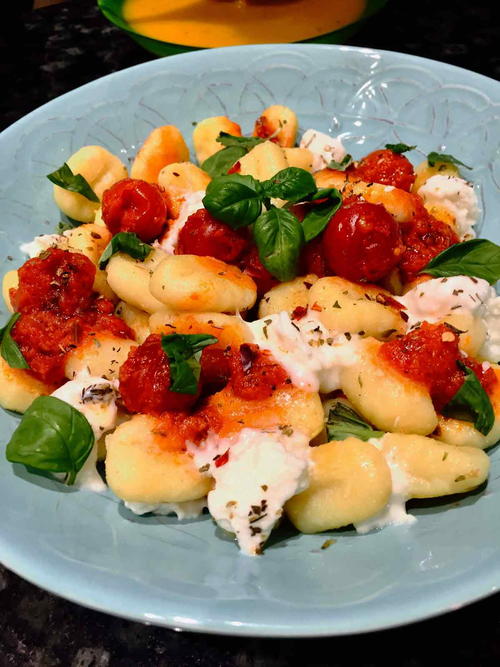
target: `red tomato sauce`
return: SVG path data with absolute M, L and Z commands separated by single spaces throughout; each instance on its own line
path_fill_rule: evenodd
M 399 267 L 404 281 L 408 282 L 414 280 L 418 274 L 428 263 L 431 259 L 450 246 L 460 241 L 449 225 L 432 217 L 422 205 L 413 220 L 401 225 L 405 249 L 401 257 Z
M 428 389 L 436 409 L 440 411 L 453 397 L 461 387 L 465 379 L 465 373 L 456 363 L 460 361 L 473 370 L 477 375 L 486 392 L 490 392 L 497 381 L 495 374 L 491 368 L 483 370 L 482 365 L 470 358 L 462 356 L 458 346 L 459 338 L 457 333 L 444 324 L 433 325 L 425 322 L 419 328 L 398 339 L 397 338 L 385 343 L 381 346 L 379 354 L 404 376 L 422 384 Z
M 93 290 L 95 267 L 89 259 L 83 255 L 54 248 L 36 258 L 28 260 L 19 270 L 19 287 L 11 290 L 12 305 L 21 315 L 12 330 L 12 334 L 30 368 L 29 372 L 38 379 L 52 385 L 62 384 L 66 379 L 64 369 L 67 353 L 78 346 L 85 336 L 103 331 L 124 338 L 135 338 L 134 333 L 121 319 L 113 314 L 114 307 L 111 301 L 99 297 Z
M 373 152 L 364 157 L 356 166 L 349 167 L 347 171 L 351 177 L 371 183 L 373 182 L 393 186 L 410 192 L 415 180 L 415 175 L 412 164 L 404 155 L 396 153 L 388 149 L 381 149 Z
M 277 388 L 291 382 L 284 368 L 276 362 L 268 351 L 261 351 L 258 345 L 244 343 L 240 346 L 239 351 L 234 353 L 231 360 L 231 383 L 234 393 L 241 398 L 248 400 L 257 400 L 270 397 Z

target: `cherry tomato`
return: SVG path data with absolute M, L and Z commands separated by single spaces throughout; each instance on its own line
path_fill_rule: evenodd
M 277 363 L 269 352 L 260 350 L 258 345 L 244 343 L 240 346 L 239 350 L 232 355 L 231 362 L 231 383 L 234 393 L 241 398 L 248 400 L 257 400 L 269 397 L 279 387 L 290 381 L 286 372 L 282 366 Z
M 280 282 L 265 268 L 260 260 L 257 248 L 254 244 L 240 259 L 239 264 L 241 270 L 252 278 L 256 284 L 258 296 L 260 297 Z
M 424 322 L 421 327 L 412 331 L 401 338 L 396 338 L 382 345 L 379 354 L 388 361 L 403 374 L 413 380 L 421 383 L 427 387 L 437 410 L 441 410 L 453 397 L 463 384 L 465 377 L 464 371 L 458 366 L 457 362 L 461 361 L 471 368 L 478 376 L 486 391 L 490 390 L 496 383 L 496 376 L 491 369 L 483 370 L 481 365 L 471 359 L 462 357 L 459 347 L 459 335 L 444 324 L 435 325 Z
M 15 310 L 24 313 L 42 310 L 50 310 L 55 311 L 62 315 L 73 315 L 77 312 L 89 308 L 93 298 L 93 286 L 96 270 L 94 264 L 86 257 L 79 253 L 74 253 L 55 248 L 51 248 L 37 257 L 29 260 L 18 270 L 19 282 L 18 288 L 11 290 L 12 303 Z
M 129 232 L 134 233 L 144 242 L 149 242 L 159 237 L 165 228 L 167 216 L 167 206 L 159 186 L 137 179 L 126 178 L 120 181 L 104 192 L 102 203 L 102 217 L 109 230 L 114 234 L 121 232 Z
M 388 149 L 380 149 L 369 154 L 365 157 L 355 166 L 348 168 L 348 173 L 358 179 L 368 182 L 374 182 L 393 186 L 408 191 L 410 191 L 415 179 L 415 175 L 412 164 L 404 155 L 396 153 Z
M 278 138 L 272 135 L 275 133 L 275 128 L 270 121 L 266 116 L 261 116 L 255 121 L 253 136 L 258 137 L 264 139 L 268 139 L 275 143 L 279 143 Z
M 335 274 L 350 280 L 360 282 L 375 282 L 387 276 L 398 263 L 404 248 L 399 224 L 393 219 L 383 206 L 362 201 L 352 201 L 343 205 L 330 220 L 323 236 L 323 252 L 330 267 Z
M 301 255 L 301 265 L 304 273 L 311 273 L 316 275 L 320 278 L 331 275 L 332 271 L 328 265 L 325 255 L 323 243 L 323 235 L 321 235 L 308 242 L 303 248 Z
M 238 259 L 249 244 L 248 237 L 245 231 L 238 231 L 233 229 L 228 225 L 214 218 L 206 209 L 203 208 L 190 215 L 180 232 L 175 252 L 177 254 L 189 254 L 205 256 L 210 256 L 228 263 L 234 262 Z
M 131 351 L 125 363 L 121 366 L 119 376 L 121 396 L 126 409 L 131 412 L 157 415 L 167 411 L 176 411 L 187 410 L 197 399 L 197 395 L 173 392 L 169 390 L 171 382 L 170 366 L 168 358 L 161 346 L 161 336 L 157 334 L 152 334 L 140 345 Z
M 417 275 L 428 263 L 435 256 L 453 244 L 458 243 L 459 239 L 450 226 L 430 215 L 422 205 L 417 214 L 412 221 L 402 225 L 403 242 L 405 247 L 399 266 L 404 281 L 408 282 L 414 279 Z

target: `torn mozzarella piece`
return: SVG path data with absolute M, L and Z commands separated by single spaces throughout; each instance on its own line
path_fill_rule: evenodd
M 117 420 L 116 391 L 116 383 L 100 377 L 91 376 L 85 373 L 79 373 L 73 380 L 66 382 L 51 395 L 71 405 L 85 416 L 91 427 L 95 438 L 94 446 L 83 466 L 76 478 L 75 486 L 97 492 L 105 491 L 106 487 L 96 469 L 97 453 L 97 442 L 104 434 L 115 428 Z
M 31 258 L 38 257 L 43 252 L 51 248 L 56 247 L 64 249 L 67 249 L 68 245 L 68 240 L 65 235 L 52 234 L 44 235 L 37 236 L 30 242 L 25 243 L 20 245 L 20 250 Z
M 420 322 L 425 321 L 431 323 L 435 323 L 452 314 L 467 311 L 476 316 L 482 316 L 484 305 L 495 293 L 487 281 L 482 279 L 466 276 L 454 276 L 445 278 L 436 278 L 418 284 L 401 297 L 394 297 L 406 308 L 409 328 Z
M 340 139 L 318 131 L 313 129 L 307 129 L 304 133 L 300 142 L 300 148 L 307 148 L 313 155 L 313 171 L 317 171 L 328 167 L 331 161 L 340 162 L 346 156 L 346 151 Z
M 460 177 L 442 174 L 436 174 L 428 179 L 418 190 L 417 194 L 421 196 L 427 206 L 433 206 L 445 208 L 455 219 L 455 230 L 461 242 L 476 236 L 473 228 L 479 217 L 479 208 L 478 199 L 472 186 Z
M 417 518 L 407 513 L 406 506 L 408 487 L 409 486 L 406 474 L 394 460 L 390 452 L 383 452 L 383 437 L 379 439 L 373 438 L 367 441 L 381 451 L 384 455 L 391 472 L 392 482 L 392 491 L 391 496 L 385 508 L 375 515 L 359 523 L 355 524 L 355 528 L 358 533 L 363 534 L 367 533 L 373 530 L 380 529 L 388 526 L 410 524 L 415 523 Z
M 152 504 L 137 502 L 129 502 L 125 501 L 125 506 L 135 514 L 140 515 L 151 513 L 158 515 L 168 515 L 175 514 L 179 520 L 191 520 L 199 517 L 207 506 L 207 500 L 205 497 L 197 500 L 173 503 L 162 503 Z
M 344 334 L 333 334 L 311 313 L 297 321 L 293 321 L 288 313 L 281 312 L 246 324 L 252 333 L 252 342 L 259 345 L 261 349 L 268 350 L 288 373 L 294 385 L 307 391 L 328 393 L 340 388 L 340 373 L 343 367 L 356 363 L 358 359 L 356 350 L 359 337 L 354 334 L 349 341 Z
M 248 555 L 258 555 L 271 532 L 283 513 L 283 507 L 287 500 L 308 487 L 310 461 L 308 439 L 303 434 L 291 431 L 290 426 L 268 430 L 245 428 L 236 435 L 227 438 L 211 435 L 199 446 L 188 444 L 188 450 L 192 453 L 197 467 L 215 478 L 215 487 L 207 496 L 209 512 L 221 528 L 235 535 L 242 552 Z
M 170 254 L 174 254 L 180 232 L 190 215 L 204 207 L 202 201 L 205 195 L 205 191 L 196 191 L 185 196 L 179 212 L 179 216 L 173 221 L 160 242 L 155 242 L 155 246 L 159 247 Z

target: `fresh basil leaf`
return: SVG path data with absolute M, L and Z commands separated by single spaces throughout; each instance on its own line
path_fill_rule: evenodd
M 56 232 L 61 235 L 63 232 L 71 230 L 82 225 L 83 223 L 74 219 L 70 217 L 65 214 L 62 214 L 62 218 L 57 227 Z
M 259 254 L 260 260 L 270 273 L 281 281 L 287 281 L 293 279 L 297 274 L 297 267 L 300 251 L 304 242 L 304 236 L 301 224 L 296 216 L 286 209 L 272 207 L 267 211 L 261 214 L 256 220 L 253 231 Z
M 302 227 L 306 244 L 323 232 L 332 217 L 340 207 L 342 203 L 342 195 L 336 188 L 324 189 L 328 191 L 327 200 L 323 203 L 313 206 L 311 210 L 307 213 L 302 222 Z
M 208 157 L 201 165 L 201 169 L 208 173 L 213 178 L 227 174 L 228 170 L 242 157 L 248 152 L 244 148 L 237 146 L 229 146 Z
M 257 137 L 249 137 L 235 136 L 225 132 L 221 132 L 217 138 L 217 141 L 226 147 L 239 147 L 244 149 L 245 153 L 248 152 L 257 145 L 264 142 L 265 139 Z
M 435 152 L 431 152 L 427 155 L 427 159 L 429 166 L 434 167 L 436 163 L 444 163 L 451 164 L 464 167 L 469 170 L 473 168 L 465 164 L 453 156 L 449 154 L 443 154 Z
M 366 422 L 352 409 L 340 401 L 330 410 L 326 426 L 329 440 L 343 440 L 348 437 L 353 436 L 365 441 L 371 438 L 379 438 L 384 435 L 384 431 L 376 431 Z
M 328 165 L 328 168 L 340 171 L 344 171 L 353 163 L 353 159 L 350 154 L 346 154 L 343 159 L 339 162 L 332 159 Z
M 0 354 L 11 368 L 25 369 L 29 369 L 29 366 L 16 342 L 11 335 L 11 330 L 21 315 L 20 313 L 14 313 L 5 326 L 0 329 Z
M 295 167 L 288 167 L 276 173 L 272 178 L 261 183 L 262 190 L 265 196 L 271 198 L 279 198 L 294 203 L 301 201 L 317 191 L 317 188 L 313 176 L 307 171 L 303 169 Z
M 103 252 L 99 260 L 99 268 L 104 269 L 112 256 L 119 252 L 123 252 L 136 259 L 143 261 L 146 259 L 153 249 L 152 246 L 141 241 L 136 234 L 129 232 L 118 232 L 110 241 Z
M 459 412 L 459 417 L 473 422 L 476 429 L 484 435 L 488 434 L 494 425 L 495 417 L 494 411 L 489 397 L 480 382 L 476 374 L 462 362 L 458 361 L 458 365 L 466 374 L 464 383 L 445 408 L 447 414 L 453 413 L 456 408 Z
M 200 360 L 202 351 L 205 347 L 219 341 L 213 336 L 206 334 L 170 334 L 168 335 L 162 335 L 161 343 L 163 350 L 169 359 L 170 369 L 170 378 L 171 382 L 169 390 L 177 393 L 196 394 L 198 390 L 198 383 L 201 369 Z
M 415 149 L 417 145 L 411 145 L 411 146 L 404 143 L 398 143 L 394 144 L 386 144 L 385 147 L 386 149 L 390 150 L 395 153 L 401 154 Z
M 459 275 L 465 275 L 485 279 L 492 285 L 500 279 L 500 246 L 486 239 L 473 239 L 455 244 L 446 249 L 433 258 L 420 272 L 439 277 L 447 277 Z
M 262 211 L 263 200 L 259 182 L 249 175 L 231 174 L 215 178 L 209 183 L 203 202 L 204 207 L 215 217 L 236 229 L 253 223 Z
M 94 435 L 91 427 L 85 416 L 69 404 L 53 396 L 42 396 L 35 399 L 23 416 L 7 445 L 6 454 L 7 461 L 23 464 L 39 470 L 57 473 L 67 473 L 66 483 L 70 485 L 74 483 L 77 474 L 89 456 L 94 443 Z
M 90 201 L 98 203 L 99 199 L 85 178 L 80 174 L 74 174 L 68 164 L 64 163 L 59 169 L 47 175 L 47 178 L 56 185 L 66 190 L 80 194 Z

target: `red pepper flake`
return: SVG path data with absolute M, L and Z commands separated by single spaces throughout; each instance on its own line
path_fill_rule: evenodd
M 390 296 L 380 293 L 376 297 L 376 301 L 386 306 L 389 306 L 398 310 L 406 309 L 406 307 L 398 301 Z
M 299 320 L 303 318 L 307 313 L 307 307 L 304 307 L 299 305 L 293 310 L 292 315 L 292 319 L 295 320 Z
M 226 450 L 226 452 L 220 456 L 216 457 L 215 463 L 215 467 L 217 468 L 221 467 L 227 463 L 229 459 L 229 450 Z
M 240 161 L 237 161 L 227 172 L 227 174 L 239 173 L 241 170 L 241 165 Z
M 311 310 L 317 311 L 318 312 L 322 312 L 323 308 L 316 302 L 311 306 Z

